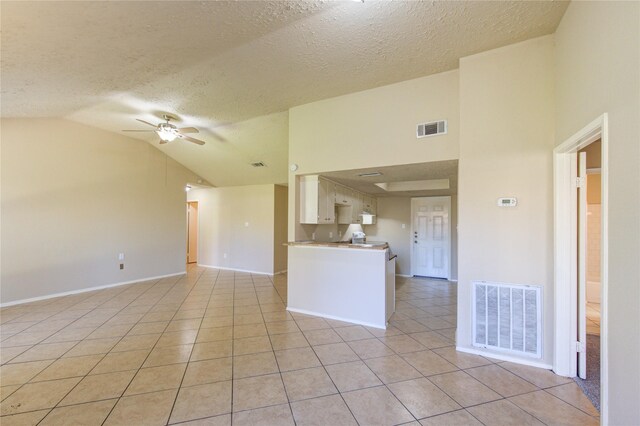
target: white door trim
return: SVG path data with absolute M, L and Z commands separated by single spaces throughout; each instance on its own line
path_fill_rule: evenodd
M 451 219 L 452 214 L 451 209 L 451 196 L 434 196 L 432 197 L 415 197 L 411 198 L 411 212 L 410 245 L 411 276 L 416 276 L 416 270 L 415 265 L 416 265 L 414 245 L 414 226 L 415 204 L 416 200 L 438 198 L 447 198 L 449 205 L 448 236 L 447 250 L 449 251 L 449 258 L 447 268 L 447 280 L 451 281 L 452 245 L 452 241 L 451 228 L 452 228 Z
M 577 284 L 576 269 L 571 267 L 572 257 L 577 251 L 576 225 L 577 221 L 577 207 L 575 193 L 572 188 L 575 183 L 575 175 L 572 176 L 571 155 L 598 139 L 601 139 L 602 152 L 601 177 L 602 181 L 601 204 L 601 332 L 600 343 L 601 361 L 601 414 L 602 424 L 608 424 L 608 408 L 609 392 L 608 369 L 608 150 L 608 117 L 606 112 L 554 149 L 554 322 L 555 328 L 553 369 L 558 375 L 576 377 L 577 366 L 575 344 L 577 333 Z

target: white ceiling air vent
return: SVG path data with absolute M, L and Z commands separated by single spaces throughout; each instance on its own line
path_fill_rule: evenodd
M 438 135 L 447 133 L 447 120 L 442 120 L 440 121 L 436 121 L 427 123 L 419 124 L 417 126 L 417 138 L 422 138 L 430 136 Z
M 254 167 L 266 167 L 266 164 L 264 162 L 260 161 L 258 162 L 249 163 Z

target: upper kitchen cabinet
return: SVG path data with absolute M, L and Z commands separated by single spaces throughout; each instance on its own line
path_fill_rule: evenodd
M 361 224 L 362 222 L 363 200 L 363 194 L 354 191 L 351 202 L 352 208 L 352 223 Z
M 321 178 L 317 175 L 311 175 L 300 177 L 300 224 L 331 224 L 335 223 L 336 184 Z
M 370 215 L 368 218 L 362 216 L 362 222 L 358 222 L 364 225 L 369 224 L 375 224 L 376 222 L 377 207 L 377 203 L 375 198 L 367 195 L 364 195 L 362 199 L 362 208 L 360 213 L 367 213 Z
M 371 196 L 326 179 L 318 175 L 300 176 L 300 224 L 307 224 L 361 224 L 376 224 L 376 199 Z M 363 218 L 363 213 L 371 215 L 367 219 Z
M 352 192 L 350 189 L 341 185 L 335 185 L 336 191 L 335 203 L 342 206 L 351 205 Z

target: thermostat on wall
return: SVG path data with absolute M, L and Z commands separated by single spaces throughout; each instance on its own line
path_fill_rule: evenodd
M 499 198 L 496 204 L 500 207 L 515 207 L 517 204 L 517 199 L 514 197 L 506 197 L 502 198 Z

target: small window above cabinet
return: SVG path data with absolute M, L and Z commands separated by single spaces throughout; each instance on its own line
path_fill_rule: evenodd
M 334 183 L 321 178 L 317 175 L 305 176 L 300 177 L 300 224 L 334 224 L 336 219 L 335 210 L 335 200 L 336 194 L 335 189 L 336 185 Z

